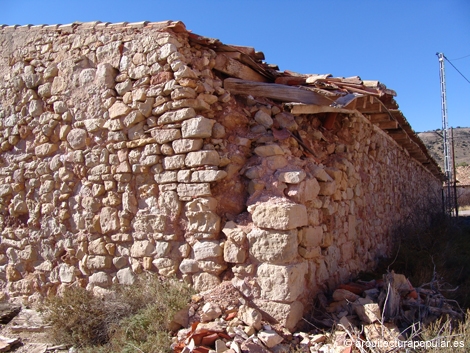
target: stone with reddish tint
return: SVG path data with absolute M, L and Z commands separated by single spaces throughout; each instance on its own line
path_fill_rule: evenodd
M 255 205 L 249 208 L 249 211 L 252 215 L 253 221 L 256 226 L 261 228 L 285 230 L 294 229 L 298 227 L 306 226 L 308 223 L 308 219 L 306 206 L 299 204 L 289 203 L 281 201 L 273 200 Z

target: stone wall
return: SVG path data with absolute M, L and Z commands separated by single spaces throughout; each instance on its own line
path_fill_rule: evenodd
M 389 254 L 395 224 L 440 194 L 441 182 L 382 131 L 358 112 L 339 115 L 332 130 L 323 128 L 323 114 L 293 115 L 281 103 L 262 98 L 232 94 L 222 86 L 225 76 L 213 68 L 218 54 L 208 46 L 192 43 L 182 23 L 92 24 L 39 27 L 4 27 L 0 32 L 1 61 L 0 66 L 0 174 L 1 220 L 0 275 L 4 296 L 33 298 L 53 294 L 70 285 L 86 286 L 98 294 L 105 294 L 112 283 L 132 284 L 137 274 L 145 270 L 183 279 L 200 291 L 216 286 L 222 280 L 229 280 L 268 317 L 292 329 L 314 294 L 332 287 L 363 270 L 374 268 L 378 258 Z

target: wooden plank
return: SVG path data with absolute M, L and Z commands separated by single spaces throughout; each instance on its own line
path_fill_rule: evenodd
M 398 141 L 409 141 L 410 139 L 408 135 L 403 130 L 399 129 L 395 130 L 390 130 L 386 132 L 395 140 Z
M 245 46 L 233 45 L 229 45 L 229 46 L 234 48 L 239 51 L 253 57 L 256 55 L 256 52 L 254 48 L 252 47 Z
M 285 77 L 280 77 L 276 78 L 275 83 L 280 84 L 289 85 L 293 86 L 302 85 L 306 83 L 306 78 L 302 77 L 290 76 L 283 76 Z
M 230 58 L 223 54 L 218 54 L 215 63 L 214 69 L 224 73 L 230 76 L 245 80 L 251 81 L 262 82 L 268 82 L 269 80 L 260 74 L 249 67 L 243 64 L 236 60 Z
M 389 114 L 387 113 L 380 113 L 378 114 L 370 114 L 370 120 L 372 123 L 376 123 L 387 122 L 392 121 Z
M 324 106 L 305 104 L 286 104 L 290 109 L 290 113 L 294 115 L 310 114 L 329 113 L 336 113 L 353 114 L 354 112 L 353 110 L 345 109 L 341 109 L 329 106 Z
M 243 80 L 232 78 L 224 79 L 224 88 L 235 94 L 251 95 L 261 97 L 265 97 L 284 102 L 296 102 L 308 104 L 323 105 L 330 105 L 333 101 L 317 93 L 299 88 L 295 87 L 271 83 L 267 83 L 255 82 L 247 80 Z
M 384 121 L 375 123 L 373 123 L 381 129 L 384 130 L 395 129 L 399 128 L 398 122 L 394 121 Z
M 327 117 L 323 125 L 325 129 L 329 130 L 333 129 L 338 113 L 334 112 L 335 113 L 329 113 L 328 112 Z
M 232 59 L 240 61 L 242 56 L 242 53 L 237 51 L 233 51 L 231 52 L 219 52 L 219 54 L 222 54 Z

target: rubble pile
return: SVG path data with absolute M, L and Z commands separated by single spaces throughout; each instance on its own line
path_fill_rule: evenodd
M 331 352 L 344 353 L 357 352 L 358 347 L 375 347 L 377 352 L 386 352 L 385 347 L 415 339 L 419 330 L 418 325 L 433 322 L 444 315 L 456 319 L 462 319 L 462 313 L 440 294 L 438 290 L 421 287 L 414 288 L 405 276 L 392 271 L 379 280 L 353 282 L 341 285 L 333 292 L 329 300 L 322 294 L 318 295 L 317 305 L 311 317 L 305 319 L 303 327 L 310 327 L 310 332 L 297 331 L 292 333 L 281 326 L 270 324 L 270 319 L 259 310 L 253 302 L 245 298 L 228 282 L 224 282 L 215 289 L 194 297 L 190 308 L 185 310 L 188 320 L 185 328 L 179 330 L 174 338 L 173 350 L 179 353 L 220 353 L 273 352 L 277 353 L 294 351 L 299 352 L 322 353 Z

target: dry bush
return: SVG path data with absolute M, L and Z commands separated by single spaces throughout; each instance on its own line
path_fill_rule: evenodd
M 466 187 L 468 188 L 461 188 L 457 189 L 457 194 L 459 207 L 462 209 L 468 209 L 470 206 L 470 188 Z
M 55 296 L 47 298 L 40 309 L 44 317 L 45 322 L 51 325 L 50 336 L 54 343 L 66 344 L 81 347 L 89 345 L 98 345 L 107 342 L 107 312 L 101 300 L 85 289 L 80 287 L 72 287 L 64 291 L 63 295 L 59 296 Z
M 458 321 L 442 318 L 435 322 L 424 328 L 419 335 L 422 341 L 428 342 L 428 348 L 419 349 L 417 352 L 428 352 L 451 353 L 465 353 L 470 351 L 470 310 L 467 310 L 466 316 L 464 321 Z
M 157 275 L 145 274 L 140 276 L 134 285 L 128 286 L 114 286 L 114 295 L 103 299 L 95 297 L 88 291 L 82 288 L 74 287 L 65 290 L 61 296 L 57 296 L 46 299 L 41 309 L 45 320 L 51 327 L 50 335 L 54 342 L 73 346 L 81 348 L 83 352 L 118 352 L 122 353 L 139 352 L 149 353 L 170 351 L 171 339 L 169 333 L 170 329 L 169 325 L 175 313 L 186 306 L 193 292 L 188 286 L 176 280 L 160 280 Z
M 379 265 L 378 273 L 383 273 L 387 270 L 393 270 L 397 273 L 403 274 L 410 280 L 413 285 L 417 286 L 437 280 L 442 285 L 437 289 L 449 299 L 457 300 L 463 308 L 470 308 L 470 298 L 468 294 L 470 290 L 470 242 L 470 226 L 463 221 L 459 221 L 442 213 L 432 213 L 421 210 L 396 229 L 396 237 L 397 241 L 393 257 Z

